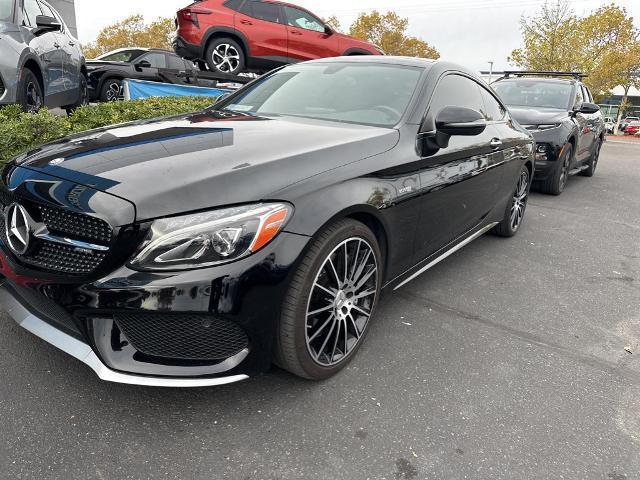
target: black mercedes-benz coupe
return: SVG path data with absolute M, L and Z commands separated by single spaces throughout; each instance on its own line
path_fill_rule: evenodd
M 95 130 L 72 136 L 21 155 L 4 169 L 0 193 L 3 209 L 0 305 L 23 327 L 90 366 L 104 380 L 142 385 L 199 386 L 227 384 L 268 369 L 273 362 L 296 375 L 319 380 L 338 372 L 356 354 L 369 328 L 382 289 L 397 289 L 487 231 L 512 237 L 522 225 L 534 164 L 533 138 L 515 122 L 495 94 L 473 74 L 455 64 L 394 57 L 356 57 L 319 60 L 283 68 L 260 78 L 203 112 Z

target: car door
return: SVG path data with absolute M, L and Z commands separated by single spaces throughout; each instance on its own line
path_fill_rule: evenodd
M 450 137 L 447 147 L 423 158 L 420 179 L 422 196 L 420 221 L 418 227 L 416 247 L 416 261 L 422 260 L 481 223 L 493 208 L 496 202 L 502 177 L 501 165 L 504 161 L 503 144 L 493 121 L 489 121 L 483 132 L 473 136 L 454 135 Z M 466 107 L 481 113 L 486 112 L 480 85 L 473 79 L 457 72 L 451 72 L 441 77 L 435 89 L 426 113 L 424 128 L 435 129 L 435 119 L 440 111 L 446 107 Z
M 577 148 L 576 149 L 575 159 L 578 163 L 590 155 L 593 138 L 588 120 L 588 115 L 586 115 L 577 111 L 586 100 L 580 84 L 576 84 L 576 93 L 574 98 L 573 113 L 574 122 L 577 124 L 578 130 Z
M 50 106 L 54 95 L 63 94 L 65 90 L 63 63 L 63 58 L 57 32 L 52 31 L 43 33 L 37 35 L 33 35 L 37 27 L 37 16 L 44 15 L 37 0 L 24 0 L 24 12 L 23 19 L 25 25 L 31 32 L 28 43 L 30 47 L 40 59 L 41 66 L 43 70 L 45 103 Z
M 135 78 L 142 80 L 153 81 L 161 81 L 161 80 L 158 74 L 160 69 L 167 69 L 167 61 L 165 53 L 161 52 L 150 52 L 134 60 L 134 64 Z
M 304 10 L 290 6 L 284 4 L 283 8 L 285 21 L 287 25 L 288 45 L 288 56 L 298 60 L 308 60 L 320 58 L 339 56 L 339 41 L 337 36 L 326 32 L 325 23 L 310 13 Z
M 51 33 L 55 34 L 57 49 L 57 55 L 59 55 L 62 66 L 62 74 L 64 85 L 64 91 L 69 92 L 69 102 L 72 103 L 76 96 L 79 88 L 80 78 L 80 74 L 81 54 L 76 40 L 71 37 L 61 16 L 49 5 L 45 1 L 37 0 L 44 15 L 52 17 L 57 19 L 61 26 L 60 31 Z
M 249 41 L 250 57 L 283 63 L 288 63 L 287 50 L 287 33 L 283 18 L 282 8 L 277 4 L 253 0 L 247 0 L 242 6 L 240 11 L 234 17 L 235 28 L 243 34 Z

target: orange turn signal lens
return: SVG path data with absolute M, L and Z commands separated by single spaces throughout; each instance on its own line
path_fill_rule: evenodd
M 250 248 L 250 252 L 255 252 L 263 247 L 273 239 L 277 235 L 284 225 L 289 213 L 289 209 L 286 207 L 269 214 L 261 219 L 260 227 Z

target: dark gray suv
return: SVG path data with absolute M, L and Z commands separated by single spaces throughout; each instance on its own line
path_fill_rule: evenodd
M 35 112 L 44 106 L 52 108 L 61 107 L 68 111 L 87 103 L 87 76 L 85 62 L 78 40 L 72 36 L 59 13 L 43 0 L 0 0 L 0 105 L 18 103 L 28 112 Z

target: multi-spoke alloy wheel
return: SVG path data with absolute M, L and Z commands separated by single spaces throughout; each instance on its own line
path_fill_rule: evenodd
M 521 173 L 518 182 L 513 198 L 511 208 L 510 223 L 512 230 L 516 231 L 521 225 L 526 207 L 529 190 L 529 174 L 527 169 L 523 169 Z
M 218 71 L 226 73 L 232 73 L 236 71 L 240 65 L 240 54 L 234 46 L 228 43 L 222 43 L 217 45 L 213 51 L 212 58 L 213 63 Z
M 342 219 L 328 226 L 314 238 L 299 262 L 284 299 L 280 315 L 274 355 L 275 362 L 281 367 L 301 377 L 316 380 L 330 377 L 346 366 L 363 343 L 374 312 L 382 285 L 382 255 L 377 238 L 369 227 L 353 219 Z
M 378 276 L 378 268 L 376 258 L 372 248 L 367 241 L 359 238 L 349 238 L 336 247 L 325 260 L 316 276 L 308 302 L 306 317 L 306 341 L 311 357 L 320 365 L 331 366 L 340 362 L 347 357 L 359 341 L 368 325 L 377 292 Z

